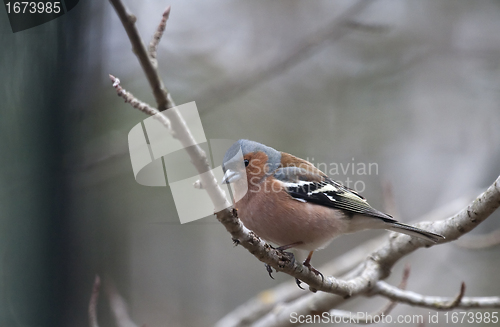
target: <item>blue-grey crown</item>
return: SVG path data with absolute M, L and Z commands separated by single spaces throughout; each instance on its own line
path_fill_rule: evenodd
M 254 141 L 244 139 L 240 139 L 233 144 L 227 151 L 224 157 L 223 161 L 223 165 L 224 165 L 237 155 L 238 151 L 241 149 L 243 155 L 253 152 L 264 152 L 268 157 L 269 172 L 271 172 L 278 168 L 281 162 L 281 153 L 273 148 Z

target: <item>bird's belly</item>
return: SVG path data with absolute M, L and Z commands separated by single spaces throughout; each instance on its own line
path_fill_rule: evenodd
M 301 244 L 293 247 L 310 251 L 323 248 L 328 245 L 332 239 L 346 232 L 348 227 L 348 220 L 340 211 L 326 207 L 294 200 L 285 202 L 289 205 L 285 207 L 279 205 L 281 201 L 278 195 L 274 195 L 279 198 L 260 202 L 258 197 L 249 201 L 241 201 L 236 204 L 239 216 L 244 225 L 266 241 L 271 242 L 279 246 L 284 246 L 295 243 L 301 242 Z

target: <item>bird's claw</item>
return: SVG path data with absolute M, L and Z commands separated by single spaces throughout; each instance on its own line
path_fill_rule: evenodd
M 322 273 L 313 267 L 310 263 L 306 262 L 305 262 L 302 264 L 306 267 L 312 272 L 317 275 L 321 276 L 322 280 L 323 281 L 324 281 L 324 277 Z
M 305 290 L 302 286 L 301 288 L 301 283 L 302 283 L 299 279 L 295 278 L 296 283 L 299 288 L 303 290 Z
M 273 270 L 272 272 L 272 268 L 269 264 L 265 264 L 266 269 L 269 275 L 273 280 L 275 278 L 272 276 Z
M 278 251 L 279 251 L 279 267 L 283 267 L 287 264 L 295 265 L 295 257 L 293 253 L 285 251 L 285 250 L 289 248 L 289 246 L 279 247 L 275 248 L 270 245 L 268 245 L 272 248 Z M 272 275 L 273 271 L 271 266 L 269 264 L 265 264 L 266 269 L 269 275 L 273 280 L 274 278 Z M 301 282 L 297 279 L 296 281 L 298 286 L 301 288 L 300 285 Z

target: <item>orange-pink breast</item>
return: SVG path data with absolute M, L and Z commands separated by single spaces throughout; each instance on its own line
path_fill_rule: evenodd
M 295 247 L 311 251 L 325 246 L 335 237 L 346 232 L 348 220 L 341 212 L 324 206 L 302 202 L 294 199 L 283 189 L 283 184 L 273 178 L 269 177 L 256 188 L 250 188 L 248 192 L 240 201 L 235 204 L 240 218 L 244 225 L 265 240 L 280 246 L 300 242 L 304 244 Z

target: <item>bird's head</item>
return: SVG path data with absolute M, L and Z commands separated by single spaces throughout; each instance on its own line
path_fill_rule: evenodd
M 246 176 L 249 185 L 260 182 L 264 177 L 268 176 L 280 166 L 281 162 L 281 153 L 272 148 L 257 142 L 241 139 L 234 143 L 227 151 L 223 159 L 223 168 L 225 173 L 223 183 L 230 183 L 235 182 Z

